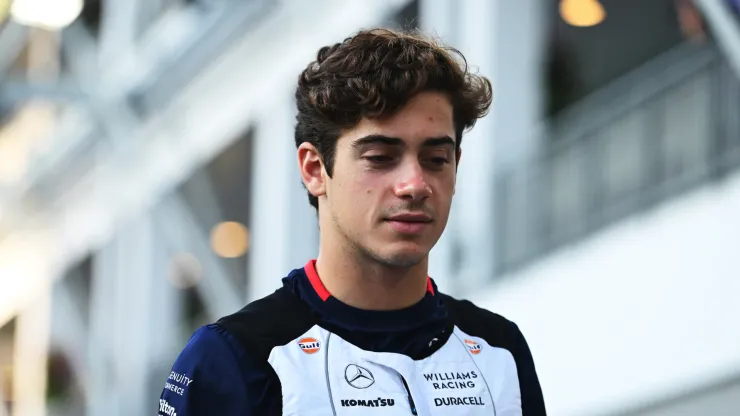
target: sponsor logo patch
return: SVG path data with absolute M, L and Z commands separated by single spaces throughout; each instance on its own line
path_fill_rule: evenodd
M 298 343 L 299 347 L 307 354 L 314 354 L 320 350 L 320 343 L 317 339 L 310 337 L 299 339 Z
M 379 398 L 375 399 L 344 399 L 340 400 L 341 407 L 379 407 L 394 406 L 395 403 L 394 399 L 386 398 Z
M 359 366 L 355 364 L 349 364 L 345 370 L 345 379 L 349 385 L 358 389 L 364 389 L 370 387 L 375 381 L 373 374 L 367 369 L 363 367 Z
M 162 416 L 177 416 L 177 414 L 174 407 L 169 404 L 166 400 L 160 399 L 159 402 L 159 415 Z
M 481 351 L 481 345 L 478 343 L 474 341 L 467 339 L 464 342 L 471 353 L 475 355 L 480 353 Z
M 443 398 L 434 398 L 435 406 L 439 407 L 440 406 L 483 406 L 487 405 L 483 401 L 483 397 L 445 397 Z

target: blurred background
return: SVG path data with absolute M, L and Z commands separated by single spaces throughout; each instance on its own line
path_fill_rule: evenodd
M 452 216 L 447 230 L 432 254 L 431 274 L 445 292 L 466 297 L 517 322 L 529 340 L 551 415 L 740 415 L 740 123 L 740 1 L 733 0 L 0 0 L 0 416 L 153 414 L 173 360 L 196 328 L 278 288 L 281 277 L 317 254 L 318 232 L 297 172 L 292 135 L 296 76 L 321 47 L 367 27 L 422 28 L 461 50 L 476 69 L 493 80 L 495 95 L 493 110 L 466 137 Z

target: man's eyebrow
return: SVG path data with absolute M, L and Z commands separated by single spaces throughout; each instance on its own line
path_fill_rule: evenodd
M 352 147 L 356 149 L 371 144 L 380 144 L 397 146 L 401 146 L 405 144 L 402 138 L 393 137 L 377 134 L 372 134 L 359 138 L 352 143 Z M 449 145 L 455 147 L 455 140 L 448 136 L 441 136 L 439 137 L 434 137 L 426 139 L 422 144 L 423 147 L 433 147 Z
M 356 140 L 352 143 L 352 147 L 356 149 L 370 144 L 379 144 L 392 145 L 399 146 L 404 144 L 403 140 L 399 138 L 393 137 L 377 134 L 372 134 L 360 138 Z
M 433 147 L 449 145 L 455 147 L 456 143 L 451 137 L 447 136 L 438 137 L 430 138 L 424 141 L 422 145 L 425 147 Z

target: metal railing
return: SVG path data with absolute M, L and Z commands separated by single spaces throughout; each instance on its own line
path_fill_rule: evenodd
M 705 21 L 711 26 L 712 32 L 719 46 L 722 50 L 730 66 L 738 77 L 740 77 L 740 21 L 738 21 L 735 9 L 737 3 L 733 0 L 718 1 L 714 0 L 693 0 L 703 15 Z
M 700 184 L 719 179 L 740 164 L 740 83 L 715 47 L 681 45 L 579 103 L 550 123 L 548 135 L 541 140 L 546 150 L 532 160 L 497 174 L 496 203 L 496 259 L 498 275 L 506 273 L 571 242 L 577 241 L 615 221 L 646 210 L 658 203 Z

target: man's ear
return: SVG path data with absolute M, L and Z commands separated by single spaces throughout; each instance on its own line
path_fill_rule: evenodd
M 297 151 L 298 165 L 302 180 L 308 192 L 315 197 L 323 196 L 326 192 L 326 186 L 323 174 L 324 169 L 323 162 L 318 151 L 315 146 L 307 142 L 302 142 Z
M 456 150 L 456 161 L 457 165 L 459 165 L 461 158 L 462 154 L 462 150 L 459 146 Z

